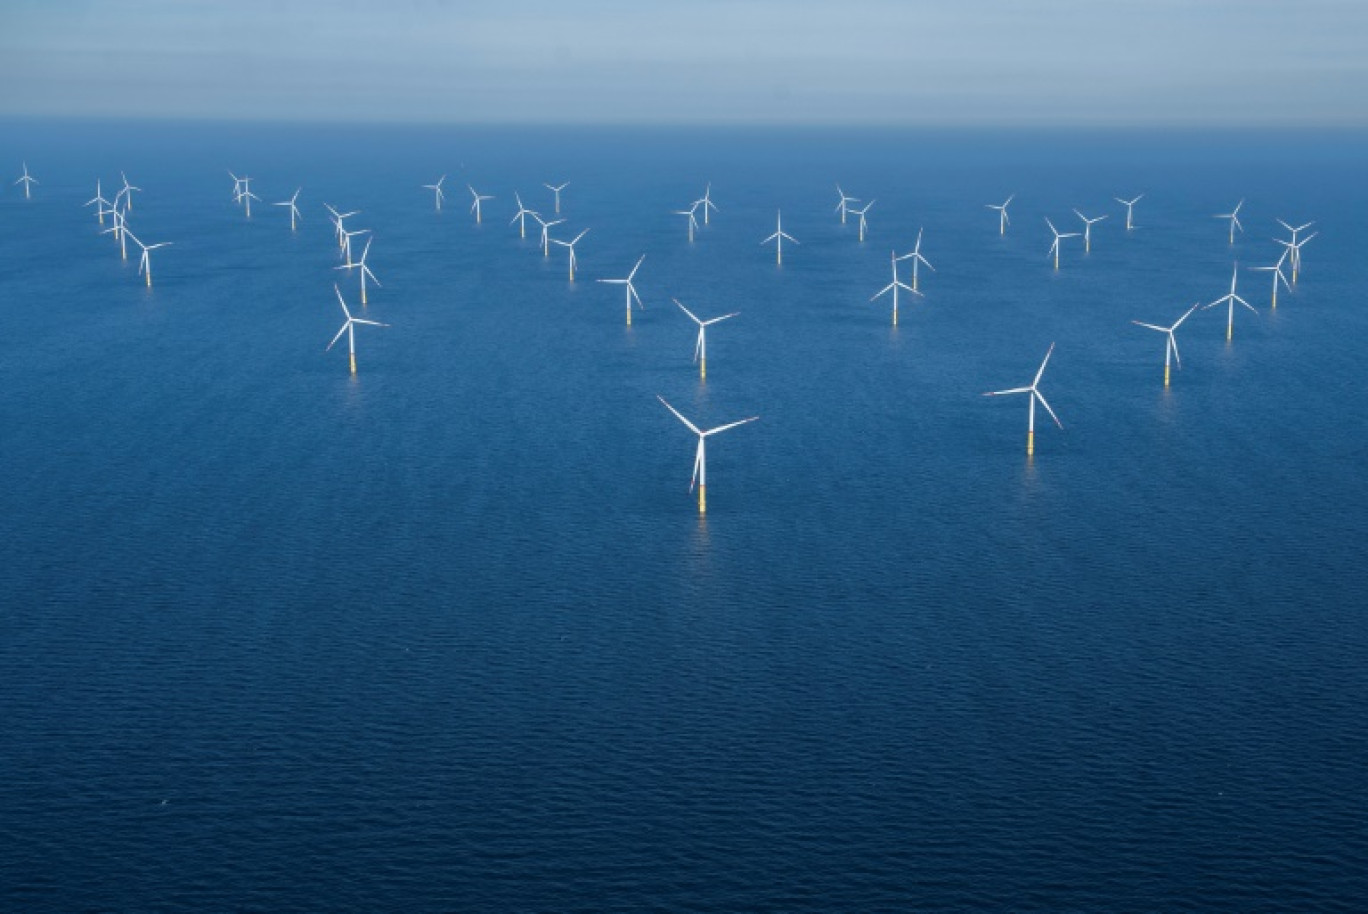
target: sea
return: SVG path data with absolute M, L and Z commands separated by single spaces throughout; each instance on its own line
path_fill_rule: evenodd
M 1368 898 L 1368 257 L 1368 134 L 1347 130 L 931 129 L 475 127 L 7 120 L 0 131 L 0 908 L 8 911 L 803 912 L 926 911 L 1358 911 Z M 136 185 L 127 224 L 153 251 L 151 288 L 84 202 L 124 185 Z M 368 304 L 341 263 L 326 203 L 370 234 Z M 1269 305 L 1281 221 L 1309 227 L 1297 283 Z M 572 283 L 565 251 L 511 225 L 516 194 L 565 240 L 584 230 Z M 1165 388 L 1162 326 L 1227 293 L 1234 269 L 1245 307 L 1198 309 L 1176 332 L 1181 363 Z M 698 438 L 657 397 L 702 429 L 759 418 L 708 438 L 707 514 L 689 485 Z M 871 301 L 922 233 L 919 295 Z M 1026 455 L 1028 397 L 982 394 L 1029 385 L 1053 345 L 1039 388 L 1063 425 L 1037 409 L 1033 456 Z M 702 318 L 739 313 L 708 328 L 706 380 L 692 359 L 697 329 L 673 298 Z M 1094 215 L 1090 253 L 1067 237 L 1055 271 L 1048 225 L 1079 232 Z M 837 212 L 838 186 L 868 209 L 866 238 Z M 708 190 L 715 208 L 690 244 L 683 211 Z M 353 377 L 334 283 L 358 318 Z M 231 173 L 252 178 L 252 217 L 233 201 Z M 620 284 L 642 254 L 630 327 Z M 762 243 L 783 213 L 784 258 Z M 30 200 L 12 183 L 24 162 L 37 181 Z M 297 190 L 302 223 L 292 232 L 283 202 Z M 991 208 L 1013 195 L 1005 235 Z M 1131 232 L 1116 198 L 1137 196 Z M 423 187 L 444 176 L 445 206 Z

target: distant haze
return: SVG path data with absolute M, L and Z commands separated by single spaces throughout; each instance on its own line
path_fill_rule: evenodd
M 623 0 L 549 0 L 362 2 L 147 0 L 5 0 L 0 19 L 0 115 L 511 123 L 682 123 L 1056 125 L 1368 125 L 1368 3 L 1361 0 L 963 0 L 935 3 L 892 0 L 698 0 L 665 4 Z

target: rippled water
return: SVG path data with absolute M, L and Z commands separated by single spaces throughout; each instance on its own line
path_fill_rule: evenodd
M 0 197 L 0 543 L 0 838 L 0 902 L 12 910 L 830 911 L 989 908 L 1057 910 L 1354 910 L 1368 894 L 1365 812 L 1365 408 L 1364 135 L 290 129 L 10 122 L 0 136 L 0 161 L 26 159 L 41 183 L 28 203 L 11 186 Z M 341 322 L 330 284 L 341 279 L 322 202 L 363 211 L 379 281 L 358 334 L 359 376 L 326 344 Z M 81 203 L 122 169 L 142 188 L 129 224 L 159 250 L 150 292 Z M 586 227 L 577 283 L 508 225 L 514 190 L 541 209 L 563 179 L 566 235 Z M 1318 222 L 1299 285 L 1270 313 L 1265 276 L 1242 271 L 1277 257 L 1275 218 Z M 1129 322 L 1171 323 L 1191 304 L 1223 295 L 1237 258 L 1246 311 L 1226 344 L 1223 311 L 1197 312 L 1178 333 L 1184 367 L 1162 388 L 1163 338 Z M 709 515 L 702 521 L 687 487 L 695 438 L 654 399 L 659 394 L 708 427 L 758 413 L 760 421 L 710 439 Z M 921 226 L 933 265 L 895 330 L 876 293 Z M 1051 341 L 1058 345 L 1041 387 L 1066 427 L 1038 423 L 1035 459 L 1025 459 L 1025 402 L 979 395 L 1028 383 Z M 251 174 L 266 203 L 304 187 L 299 232 L 263 202 L 248 222 L 230 200 L 227 169 Z M 1044 216 L 1073 229 L 1072 207 L 1112 216 L 1052 272 Z M 833 215 L 835 185 L 876 200 L 865 244 Z M 706 316 L 741 311 L 709 332 L 707 384 L 690 362 L 695 330 L 670 297 Z M 678 216 L 709 180 L 720 211 L 690 246 Z M 622 275 L 645 253 L 637 284 L 647 308 L 625 327 L 621 290 L 591 280 Z M 761 245 L 780 206 L 794 245 L 780 269 Z M 1245 232 L 1231 248 L 1217 219 L 1243 197 Z M 446 171 L 449 200 L 440 214 L 420 186 Z M 1017 193 L 1005 239 L 986 204 Z M 465 183 L 497 196 L 475 226 Z M 1143 193 L 1133 233 L 1111 198 Z

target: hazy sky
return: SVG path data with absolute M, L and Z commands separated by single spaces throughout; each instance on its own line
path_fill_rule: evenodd
M 439 122 L 988 124 L 1368 124 L 1368 0 L 832 0 L 562 0 L 334 0 L 326 3 L 301 0 L 0 0 L 0 115 L 76 115 Z

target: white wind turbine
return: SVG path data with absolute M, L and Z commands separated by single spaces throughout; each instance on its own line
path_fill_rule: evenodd
M 624 285 L 626 292 L 626 326 L 632 326 L 632 303 L 635 298 L 638 308 L 644 310 L 644 306 L 641 302 L 640 298 L 633 285 L 633 280 L 646 255 L 642 254 L 626 278 L 618 279 L 597 279 L 599 283 Z
M 352 231 L 343 230 L 343 238 L 342 253 L 345 258 L 343 268 L 349 269 L 355 266 L 352 256 L 351 238 L 363 234 L 371 234 L 371 229 L 359 229 Z
M 1309 241 L 1311 236 L 1299 242 L 1297 237 L 1300 232 L 1305 230 L 1316 223 L 1310 222 L 1295 228 L 1278 218 L 1276 221 L 1292 234 L 1291 244 L 1279 239 L 1273 239 L 1284 246 L 1291 256 L 1292 283 L 1296 283 L 1300 265 L 1300 247 L 1302 243 Z
M 840 200 L 834 210 L 840 214 L 842 224 L 846 224 L 847 219 L 847 215 L 851 210 L 848 204 L 860 202 L 858 198 L 846 196 L 838 183 L 836 186 Z
M 779 210 L 777 218 L 777 231 L 759 243 L 763 245 L 773 241 L 776 243 L 776 263 L 782 266 L 782 242 L 786 239 L 795 244 L 799 244 L 798 240 L 789 235 L 782 230 L 782 214 Z
M 568 262 L 569 268 L 569 281 L 574 283 L 575 271 L 577 264 L 575 245 L 591 230 L 587 228 L 579 233 L 573 240 L 567 242 L 557 239 L 550 239 L 550 241 L 567 248 L 569 252 Z
M 885 294 L 892 292 L 892 325 L 897 326 L 898 322 L 899 290 L 901 289 L 920 296 L 921 294 L 901 281 L 898 277 L 897 266 L 898 261 L 903 258 L 898 257 L 894 251 L 890 254 L 893 278 L 890 284 L 871 297 L 870 301 L 874 301 Z
M 1126 231 L 1131 231 L 1133 228 L 1133 207 L 1139 200 L 1143 198 L 1144 194 L 1140 194 L 1130 200 L 1126 200 L 1118 197 L 1113 197 L 1116 201 L 1122 204 L 1126 207 Z
M 696 483 L 699 491 L 699 515 L 706 514 L 706 439 L 711 436 L 738 426 L 758 420 L 758 415 L 707 430 L 701 430 L 670 405 L 663 397 L 657 395 L 658 399 L 691 431 L 698 436 L 698 441 L 690 486 L 691 493 Z
M 346 317 L 345 323 L 325 349 L 325 351 L 329 351 L 345 332 L 348 337 L 350 372 L 353 376 L 357 373 L 354 339 L 354 328 L 355 324 L 361 324 L 385 327 L 390 326 L 376 321 L 353 317 L 348 308 L 338 286 L 334 284 L 335 292 L 340 305 Z
M 125 196 L 125 210 L 128 211 L 132 209 L 132 194 L 135 190 L 141 192 L 142 188 L 131 184 L 128 180 L 125 173 L 121 171 L 120 174 L 123 184 L 122 188 L 116 195 L 116 205 L 118 196 Z
M 116 208 L 111 210 L 112 216 L 112 223 L 111 227 L 102 231 L 101 234 L 113 234 L 116 240 L 120 243 L 121 255 L 121 259 L 127 260 L 126 247 L 126 240 L 125 236 L 128 234 L 125 225 L 125 217 L 121 211 Z
M 303 188 L 297 188 L 293 196 L 287 201 L 276 202 L 271 205 L 278 206 L 287 206 L 290 210 L 291 230 L 295 232 L 297 220 L 302 220 L 302 216 L 296 204 L 297 199 Z
M 930 263 L 920 252 L 923 233 L 923 229 L 919 228 L 916 243 L 912 252 L 897 258 L 897 260 L 911 260 L 913 271 L 912 291 L 920 294 L 918 286 L 918 279 L 919 265 L 924 264 L 934 272 L 934 268 Z
M 251 201 L 256 200 L 260 201 L 260 198 L 253 193 L 250 188 L 251 177 L 242 177 L 242 189 L 240 197 L 245 206 L 245 210 L 246 218 L 251 219 Z
M 23 183 L 24 187 L 25 199 L 31 199 L 31 186 L 39 182 L 29 174 L 27 167 L 26 160 L 22 168 L 23 172 L 20 178 L 13 183 L 16 185 Z
M 95 197 L 83 204 L 84 206 L 97 205 L 97 217 L 100 225 L 104 225 L 104 218 L 109 209 L 112 204 L 102 196 L 101 182 L 97 177 L 97 192 Z
M 544 257 L 549 257 L 549 244 L 551 240 L 549 236 L 549 228 L 567 221 L 563 219 L 552 220 L 548 222 L 542 219 L 538 213 L 531 211 L 527 211 L 540 224 L 541 230 L 540 246 L 543 248 Z
M 493 195 L 480 195 L 472 186 L 468 184 L 468 188 L 473 198 L 471 210 L 476 216 L 477 225 L 481 222 L 481 201 L 494 199 Z
M 349 258 L 349 262 L 333 269 L 338 270 L 345 270 L 350 271 L 354 269 L 360 270 L 360 287 L 361 303 L 363 307 L 367 305 L 366 282 L 367 276 L 377 287 L 381 285 L 366 263 L 366 259 L 374 237 L 367 239 L 360 259 L 353 263 Z
M 443 185 L 446 176 L 444 173 L 435 184 L 424 184 L 421 188 L 433 190 L 434 194 L 435 210 L 440 212 L 444 198 Z
M 1167 389 L 1170 385 L 1170 355 L 1181 369 L 1181 363 L 1176 342 L 1175 332 L 1180 325 L 1199 307 L 1199 303 L 1189 308 L 1175 323 L 1168 327 L 1161 326 L 1133 320 L 1133 324 L 1167 334 L 1166 335 L 1164 385 Z
M 867 223 L 866 214 L 869 208 L 873 206 L 876 201 L 872 199 L 861 209 L 849 208 L 849 212 L 859 216 L 859 241 L 864 242 L 867 231 Z
M 360 214 L 361 211 L 350 211 L 346 213 L 341 213 L 329 204 L 324 203 L 324 207 L 329 211 L 331 219 L 335 228 L 335 235 L 340 250 L 345 249 L 347 244 L 345 224 L 345 219 Z
M 1236 283 L 1238 272 L 1238 263 L 1236 263 L 1233 270 L 1230 291 L 1225 295 L 1204 307 L 1203 311 L 1224 303 L 1228 304 L 1228 319 L 1226 340 L 1230 341 L 1233 334 L 1233 307 L 1237 302 L 1257 315 L 1257 310 L 1250 305 L 1242 298 L 1236 294 Z
M 242 185 L 242 179 L 230 170 L 226 170 L 234 182 L 232 193 L 233 202 L 241 205 Z
M 1238 218 L 1238 214 L 1245 200 L 1242 198 L 1231 212 L 1226 214 L 1217 214 L 1212 217 L 1215 218 L 1229 220 L 1229 243 L 1233 245 L 1234 235 L 1237 229 L 1243 234 L 1243 227 Z
M 704 321 L 698 318 L 677 299 L 673 299 L 677 306 L 698 325 L 698 334 L 693 359 L 700 364 L 700 380 L 706 380 L 706 328 L 711 325 L 736 316 L 740 313 L 738 311 Z
M 1005 235 L 1005 229 L 1010 222 L 1007 211 L 1008 207 L 1014 198 L 1015 194 L 1013 192 L 1001 205 L 989 204 L 985 205 L 986 208 L 997 210 L 1000 215 L 1000 235 Z
M 1287 292 L 1291 292 L 1291 287 L 1282 271 L 1282 266 L 1288 258 L 1290 249 L 1286 249 L 1274 265 L 1252 268 L 1257 271 L 1268 271 L 1272 273 L 1272 293 L 1271 308 L 1276 310 L 1278 287 L 1280 280 Z
M 1054 235 L 1054 240 L 1051 247 L 1047 253 L 1047 257 L 1053 256 L 1054 260 L 1054 268 L 1057 272 L 1059 268 L 1059 257 L 1062 239 L 1070 237 L 1078 237 L 1080 233 L 1061 233 L 1055 228 L 1050 220 L 1046 217 L 1045 221 Z
M 1055 346 L 1052 342 L 1046 355 L 1030 386 L 984 393 L 984 396 L 999 396 L 1025 393 L 1029 395 L 1028 433 L 1027 452 L 1028 457 L 1033 455 L 1034 445 L 1034 432 L 1035 404 L 1037 399 L 1062 430 L 1062 424 L 1038 389 L 1039 382 Z
M 689 243 L 693 244 L 695 237 L 695 232 L 698 227 L 698 223 L 696 217 L 696 212 L 701 201 L 695 201 L 690 209 L 681 211 L 673 211 L 673 214 L 687 217 L 687 226 Z
M 558 186 L 554 186 L 544 182 L 543 186 L 552 191 L 554 195 L 554 213 L 558 215 L 560 212 L 560 193 L 571 183 L 567 181 Z
M 124 233 L 133 239 L 136 244 L 141 248 L 142 252 L 139 264 L 139 273 L 145 276 L 147 288 L 151 288 L 152 280 L 149 251 L 174 244 L 170 242 L 164 242 L 148 245 L 141 242 L 132 232 L 125 229 Z
M 520 232 L 520 238 L 526 238 L 525 225 L 526 216 L 530 215 L 535 218 L 539 218 L 536 212 L 528 209 L 524 206 L 517 191 L 515 191 L 515 198 L 517 205 L 517 211 L 510 221 L 510 225 L 516 222 L 519 224 Z
M 710 196 L 711 184 L 709 181 L 705 188 L 705 193 L 698 202 L 703 206 L 704 220 L 705 225 L 709 225 L 709 210 L 718 211 L 718 209 L 712 201 Z
M 1090 253 L 1090 234 L 1092 225 L 1109 217 L 1107 215 L 1091 218 L 1084 216 L 1076 207 L 1073 211 L 1085 224 L 1085 230 L 1084 234 L 1085 244 L 1085 253 Z

